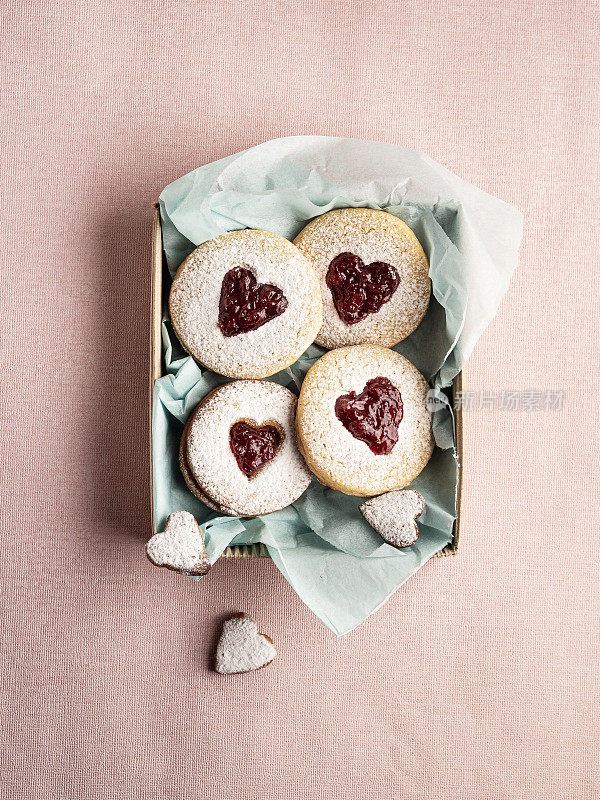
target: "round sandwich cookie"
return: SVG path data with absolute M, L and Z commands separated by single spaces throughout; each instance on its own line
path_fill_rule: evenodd
M 331 211 L 311 221 L 293 241 L 315 268 L 321 287 L 324 321 L 315 343 L 330 349 L 353 344 L 372 343 L 391 347 L 404 339 L 417 328 L 425 314 L 429 303 L 431 287 L 428 272 L 428 261 L 418 240 L 409 227 L 398 218 L 386 212 L 362 208 L 345 208 Z
M 180 464 L 183 476 L 192 493 L 212 509 L 233 516 L 254 516 L 274 512 L 294 502 L 309 487 L 312 477 L 298 449 L 294 426 L 297 402 L 295 395 L 285 387 L 269 381 L 241 380 L 219 387 L 207 395 L 192 413 L 185 427 L 180 446 Z
M 319 284 L 312 266 L 293 244 L 279 235 L 264 231 L 248 229 L 229 233 L 200 245 L 179 267 L 171 288 L 169 306 L 172 324 L 183 347 L 200 363 L 219 374 L 235 378 L 262 378 L 272 375 L 293 363 L 314 340 L 322 324 L 322 303 Z
M 405 487 L 423 470 L 433 452 L 432 417 L 426 406 L 428 384 L 413 364 L 395 351 L 376 345 L 356 345 L 326 352 L 309 370 L 301 388 L 296 420 L 298 444 L 308 466 L 322 483 L 346 494 L 367 497 Z

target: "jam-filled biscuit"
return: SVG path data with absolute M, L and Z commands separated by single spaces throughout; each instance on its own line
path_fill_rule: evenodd
M 293 363 L 314 340 L 322 323 L 322 304 L 318 281 L 311 265 L 293 244 L 277 234 L 256 230 L 242 230 L 229 233 L 200 245 L 179 267 L 170 292 L 169 306 L 172 324 L 184 348 L 204 366 L 222 375 L 237 378 L 260 378 L 272 375 Z
M 269 513 L 286 507 L 298 498 L 310 484 L 312 477 L 297 447 L 294 427 L 297 399 L 288 389 L 272 381 L 236 381 L 217 388 L 205 397 L 192 413 L 185 427 L 180 446 L 180 463 L 183 475 L 191 491 L 208 506 L 222 513 L 234 516 L 254 516 Z
M 324 320 L 316 342 L 326 348 L 365 343 L 374 343 L 390 347 L 401 341 L 416 329 L 426 312 L 430 297 L 430 283 L 427 259 L 419 242 L 409 227 L 398 218 L 386 212 L 361 208 L 348 208 L 331 211 L 311 221 L 293 241 L 315 268 L 321 286 Z
M 310 468 L 322 483 L 350 495 L 373 496 L 406 486 L 423 470 L 433 452 L 432 417 L 426 406 L 428 384 L 416 368 L 406 359 L 394 351 L 377 345 L 356 345 L 327 352 L 309 369 L 302 386 L 298 406 L 296 426 L 299 446 Z

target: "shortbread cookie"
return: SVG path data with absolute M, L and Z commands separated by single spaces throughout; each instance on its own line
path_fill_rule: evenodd
M 259 633 L 255 622 L 245 614 L 241 613 L 235 615 L 224 622 L 222 632 L 217 647 L 215 658 L 215 670 L 222 674 L 232 674 L 248 672 L 266 666 L 272 662 L 276 654 L 276 650 L 270 637 L 265 634 Z
M 327 348 L 364 343 L 374 343 L 390 347 L 401 341 L 416 329 L 426 312 L 430 296 L 430 280 L 428 274 L 428 261 L 418 240 L 409 227 L 398 218 L 386 212 L 361 208 L 345 208 L 331 211 L 311 221 L 293 241 L 315 268 L 320 282 L 323 301 L 324 322 L 315 342 Z
M 411 489 L 396 490 L 370 499 L 360 505 L 359 509 L 364 518 L 387 543 L 396 548 L 404 548 L 414 544 L 419 535 L 419 530 L 415 521 L 424 511 L 425 505 L 423 496 L 415 490 Z
M 210 507 L 223 513 L 235 516 L 254 516 L 273 512 L 287 506 L 299 497 L 309 485 L 312 477 L 297 447 L 294 426 L 297 401 L 292 392 L 278 384 L 267 381 L 235 381 L 218 388 L 205 397 L 193 412 L 185 427 L 180 446 L 180 463 L 184 477 L 192 492 Z
M 167 519 L 164 532 L 155 534 L 146 545 L 147 556 L 155 565 L 165 567 L 189 575 L 205 575 L 210 569 L 210 563 L 206 551 L 203 537 L 199 527 L 193 515 L 185 511 L 179 511 L 170 515 Z
M 277 234 L 256 230 L 242 230 L 229 233 L 200 245 L 179 267 L 170 292 L 169 306 L 172 324 L 184 348 L 203 365 L 220 374 L 236 378 L 260 378 L 270 376 L 293 363 L 314 340 L 322 323 L 322 304 L 318 280 L 311 265 L 293 244 Z
M 299 446 L 309 467 L 322 483 L 350 495 L 373 496 L 406 486 L 423 470 L 433 452 L 432 417 L 426 406 L 428 383 L 409 361 L 394 351 L 377 345 L 359 345 L 326 352 L 309 370 L 302 386 L 298 406 L 296 426 Z
M 209 508 L 223 514 L 237 517 L 237 513 L 231 509 L 224 509 L 209 498 L 200 488 L 196 482 L 187 464 L 187 438 L 190 426 L 193 419 L 193 414 L 191 414 L 187 421 L 180 441 L 179 458 L 180 469 L 187 485 L 190 491 Z

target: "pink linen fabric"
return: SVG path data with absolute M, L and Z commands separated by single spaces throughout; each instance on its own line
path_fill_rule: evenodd
M 397 2 L 391 0 L 143 2 L 6 0 L 1 23 L 3 336 L 0 595 L 2 630 L 0 797 L 4 800 L 339 800 L 591 800 L 600 796 L 598 765 L 598 357 L 598 25 L 598 4 L 584 0 L 465 0 Z M 142 552 L 149 531 L 147 376 L 151 205 L 164 185 L 195 167 L 270 138 L 308 132 L 383 140 L 422 150 L 470 181 L 518 206 L 526 214 L 521 263 L 502 308 L 467 366 L 465 388 L 474 392 L 473 409 L 465 412 L 465 468 L 462 546 L 458 557 L 432 560 L 377 613 L 351 634 L 338 640 L 310 614 L 269 560 L 220 562 L 201 584 L 152 566 Z M 215 635 L 225 613 L 249 612 L 279 647 L 276 662 L 258 673 L 225 678 L 210 671 Z M 562 409 L 544 411 L 537 392 L 562 391 Z M 517 392 L 522 409 L 499 409 L 501 391 Z

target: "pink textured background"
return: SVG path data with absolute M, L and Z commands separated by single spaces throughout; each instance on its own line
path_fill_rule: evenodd
M 600 792 L 596 763 L 598 740 L 598 301 L 598 4 L 581 0 L 457 1 L 391 0 L 143 2 L 8 0 L 2 10 L 2 159 L 3 360 L 0 471 L 3 486 L 0 597 L 3 625 L 1 797 L 10 800 L 257 800 L 415 800 L 597 798 Z M 202 585 L 154 568 L 144 559 L 142 543 L 149 532 L 147 400 L 150 205 L 164 185 L 198 165 L 278 135 L 319 133 L 384 140 L 421 149 L 463 177 L 522 208 L 527 219 L 520 266 L 498 315 L 466 370 L 469 389 L 565 389 L 563 412 L 474 412 L 465 414 L 466 469 L 462 552 L 454 559 L 434 559 L 362 627 L 339 641 L 315 620 L 269 561 L 219 563 Z M 258 673 L 224 680 L 208 669 L 216 627 L 223 614 L 240 608 L 252 613 L 280 648 L 276 663 Z

